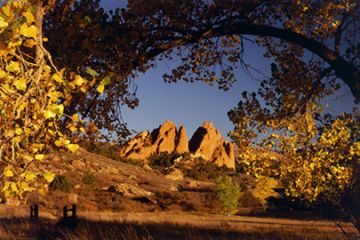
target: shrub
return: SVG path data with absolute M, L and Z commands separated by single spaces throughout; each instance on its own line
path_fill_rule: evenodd
M 119 146 L 117 145 L 105 142 L 92 142 L 88 140 L 84 140 L 80 142 L 79 145 L 88 151 L 105 157 L 110 158 L 114 160 L 121 160 L 121 158 L 119 155 Z
M 71 191 L 72 187 L 70 183 L 66 177 L 67 176 L 62 176 L 56 175 L 53 181 L 50 183 L 49 188 L 51 190 L 59 190 L 63 192 L 69 192 Z
M 220 167 L 215 165 L 215 164 L 205 160 L 201 158 L 194 159 L 195 163 L 196 162 L 194 166 L 190 169 L 186 168 L 182 168 L 180 167 L 186 177 L 189 177 L 194 179 L 203 181 L 214 180 L 219 177 L 221 176 L 225 176 L 232 172 L 232 170 L 227 168 L 228 167 Z
M 141 161 L 125 158 L 120 156 L 119 153 L 119 147 L 118 145 L 114 145 L 110 143 L 95 142 L 91 142 L 87 140 L 84 140 L 79 143 L 79 145 L 89 152 L 97 154 L 111 159 L 129 164 L 139 166 L 143 166 L 143 161 Z
M 233 183 L 232 179 L 229 175 L 224 177 L 218 177 L 216 180 L 216 186 L 215 190 L 216 196 L 222 207 L 223 211 L 223 213 L 232 215 L 238 212 L 238 204 L 239 200 L 243 193 L 239 185 L 235 183 Z
M 93 185 L 95 184 L 97 179 L 96 180 L 96 176 L 93 173 L 89 172 L 85 172 L 83 176 L 82 177 L 82 183 L 84 183 L 86 185 Z
M 162 152 L 159 154 L 152 154 L 150 157 L 150 161 L 149 163 L 151 167 L 155 169 L 160 169 L 158 170 L 163 171 L 167 168 L 173 165 L 175 160 L 180 157 L 181 157 L 181 154 L 175 152 L 171 153 L 166 152 Z
M 277 198 L 279 195 L 278 193 L 274 191 L 274 188 L 278 186 L 278 181 L 272 178 L 266 177 L 260 177 L 257 181 L 255 188 L 251 190 L 251 192 L 255 199 L 260 203 L 264 210 L 266 209 L 268 204 L 267 203 L 268 198 L 273 197 Z
M 353 169 L 353 173 L 351 182 L 349 186 L 346 190 L 342 200 L 342 206 L 346 212 L 350 214 L 352 222 L 353 222 L 356 227 L 360 230 L 360 207 L 359 209 L 360 203 L 360 159 L 354 164 Z

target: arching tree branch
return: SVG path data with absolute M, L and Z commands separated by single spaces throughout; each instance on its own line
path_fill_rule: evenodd
M 315 40 L 298 33 L 285 29 L 264 25 L 259 25 L 240 22 L 235 23 L 228 23 L 219 25 L 210 29 L 206 29 L 196 34 L 192 34 L 191 37 L 187 37 L 174 39 L 152 49 L 147 53 L 147 57 L 151 58 L 172 48 L 178 46 L 194 43 L 204 38 L 209 38 L 228 35 L 253 35 L 267 37 L 272 37 L 288 41 L 303 47 L 317 55 L 330 65 L 330 66 L 338 77 L 349 87 L 351 92 L 357 101 L 360 101 L 360 70 L 323 44 Z

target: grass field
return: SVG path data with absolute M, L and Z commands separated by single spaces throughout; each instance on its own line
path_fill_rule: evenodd
M 41 218 L 37 221 L 33 221 L 29 219 L 24 215 L 25 211 L 10 211 L 13 215 L 0 219 L 0 239 L 66 239 L 70 240 L 101 239 L 145 240 L 160 239 L 173 239 L 177 240 L 184 239 L 194 240 L 237 239 L 277 239 L 281 240 L 290 239 L 297 239 L 346 240 L 359 239 L 360 236 L 351 223 L 343 222 L 312 220 L 299 220 L 268 218 L 262 218 L 241 216 L 201 215 L 190 215 L 170 213 L 79 213 L 79 218 L 75 221 L 71 219 L 67 221 L 63 221 L 55 219 Z

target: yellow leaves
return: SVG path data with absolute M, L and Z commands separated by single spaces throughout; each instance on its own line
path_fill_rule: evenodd
M 33 157 L 27 154 L 26 153 L 23 157 L 23 159 L 27 162 L 29 162 L 33 161 Z
M 351 156 L 360 156 L 360 142 L 355 142 L 350 148 L 349 152 Z
M 97 90 L 99 93 L 103 93 L 104 89 L 105 89 L 104 85 L 100 84 L 97 88 Z
M 96 71 L 89 67 L 86 69 L 86 73 L 87 73 L 94 78 L 99 76 L 99 75 Z
M 23 42 L 21 38 L 18 38 L 16 41 L 16 39 L 12 41 L 8 44 L 8 46 L 10 49 L 14 49 L 18 47 L 20 47 Z
M 79 145 L 77 144 L 72 144 L 69 139 L 66 139 L 66 137 L 63 137 L 59 138 L 59 139 L 55 141 L 55 146 L 60 147 L 64 147 L 68 149 L 69 151 L 74 152 L 79 149 Z
M 55 73 L 52 77 L 51 79 L 55 81 L 55 82 L 62 83 L 63 82 L 63 78 L 57 73 Z
M 23 44 L 25 47 L 32 48 L 36 45 L 36 41 L 35 41 L 32 39 L 27 39 Z
M 78 122 L 79 121 L 79 117 L 78 114 L 73 114 L 71 117 L 72 121 L 74 122 Z
M 78 129 L 78 128 L 72 125 L 70 125 L 69 128 L 69 130 L 73 133 L 77 131 Z
M 97 90 L 99 93 L 103 93 L 105 88 L 105 86 L 106 86 L 111 83 L 111 79 L 108 75 L 108 77 L 106 77 L 103 79 L 102 80 L 97 88 Z
M 5 197 L 9 197 L 14 195 L 20 192 L 19 191 L 19 190 L 15 182 L 5 182 L 4 186 L 2 190 L 3 193 L 4 191 Z
M 255 188 L 252 192 L 252 194 L 255 198 L 259 200 L 262 205 L 265 205 L 266 203 L 266 199 L 272 196 L 273 197 L 279 197 L 279 194 L 273 190 L 273 189 L 279 185 L 279 183 L 276 179 L 262 176 L 257 179 L 256 187 Z
M 79 149 L 79 145 L 77 144 L 69 144 L 65 147 L 68 147 L 66 148 L 72 152 L 74 152 L 78 150 Z
M 275 144 L 275 148 L 279 153 L 276 159 L 267 158 L 266 154 L 248 151 L 247 149 L 254 149 L 254 146 L 239 145 L 242 147 L 239 159 L 240 167 L 247 173 L 258 178 L 263 176 L 279 178 L 284 185 L 286 195 L 292 198 L 296 198 L 308 203 L 311 203 L 318 200 L 321 195 L 327 201 L 337 201 L 343 189 L 345 189 L 351 181 L 352 173 L 351 161 L 356 160 L 356 154 L 360 155 L 360 143 L 354 142 L 351 127 L 351 117 L 340 116 L 329 124 L 319 128 L 319 124 L 314 118 L 319 111 L 316 106 L 307 106 L 306 113 L 300 113 L 293 117 L 284 118 L 280 123 L 272 126 L 271 121 L 267 122 L 266 131 L 261 133 L 265 135 L 255 144 L 264 151 L 273 145 L 272 140 Z M 242 137 L 246 138 L 246 132 L 239 129 L 237 138 Z
M 50 103 L 54 103 L 58 101 L 59 99 L 64 97 L 63 93 L 58 91 L 52 91 L 48 93 L 49 101 Z
M 16 89 L 21 91 L 25 91 L 27 87 L 27 83 L 25 78 L 20 78 L 14 82 L 14 85 Z
M 50 172 L 46 172 L 42 174 L 42 175 L 47 182 L 50 183 L 54 180 L 55 176 L 55 174 Z
M 50 106 L 49 104 L 44 112 L 44 116 L 46 119 L 55 118 L 57 116 L 61 116 L 63 113 L 64 109 L 64 105 L 62 104 L 51 104 Z
M 6 177 L 13 177 L 14 175 L 13 171 L 12 171 L 11 167 L 6 167 L 4 170 L 3 175 Z
M 64 147 L 69 150 L 69 151 L 74 152 L 78 150 L 79 146 L 78 144 L 73 144 L 69 141 L 71 140 L 66 139 L 66 137 L 63 137 L 61 138 L 57 140 L 56 140 L 54 144 L 58 147 Z
M 45 144 L 33 144 L 30 146 L 30 150 L 34 153 L 36 153 L 43 150 L 45 146 Z
M 37 175 L 32 172 L 28 171 L 24 172 L 22 175 L 21 173 L 21 177 L 23 177 L 25 181 L 29 182 L 32 181 L 37 178 Z
M 9 25 L 8 24 L 3 17 L 0 16 L 0 30 L 1 28 L 5 28 Z
M 35 157 L 36 160 L 41 161 L 43 160 L 45 156 L 43 155 L 45 154 L 36 154 Z
M 74 80 L 70 83 L 70 85 L 72 88 L 79 87 L 83 86 L 86 82 L 87 84 L 87 80 L 86 80 L 79 75 L 75 75 L 75 76 Z
M 26 182 L 21 182 L 20 185 L 20 191 L 23 192 L 29 192 L 33 190 L 34 190 L 34 188 L 29 186 L 30 185 Z
M 27 22 L 27 23 L 31 24 L 31 23 L 35 22 L 35 19 L 33 15 L 30 10 L 29 8 L 29 10 L 23 13 L 23 15 L 25 18 Z
M 22 135 L 23 131 L 22 128 L 18 127 L 16 127 L 15 130 L 16 135 Z
M 87 81 L 83 79 L 80 75 L 76 75 L 76 76 L 73 82 L 76 86 L 81 86 Z
M 63 137 L 64 138 L 61 138 L 55 141 L 54 144 L 58 147 L 62 147 L 67 145 L 70 144 L 70 140 L 67 139 Z
M 80 147 L 72 142 L 74 134 L 65 135 L 58 123 L 65 118 L 64 109 L 72 103 L 72 95 L 81 91 L 87 91 L 89 85 L 88 80 L 78 75 L 67 72 L 65 68 L 60 71 L 54 68 L 50 58 L 44 57 L 44 67 L 34 64 L 36 53 L 33 48 L 37 43 L 36 39 L 41 36 L 39 31 L 34 24 L 35 20 L 31 3 L 26 1 L 9 1 L 0 7 L 0 33 L 2 41 L 0 41 L 0 61 L 3 65 L 0 69 L 0 112 L 1 132 L 0 141 L 4 143 L 0 146 L 1 160 L 6 161 L 8 165 L 4 168 L 2 175 L 5 180 L 3 189 L 6 196 L 22 199 L 25 193 L 34 189 L 45 194 L 48 188 L 48 182 L 52 181 L 54 174 L 50 173 L 35 173 L 27 171 L 20 175 L 23 170 L 23 164 L 27 165 L 33 161 L 41 161 L 45 159 L 45 154 L 50 147 L 58 147 L 70 151 L 75 151 Z M 72 131 L 81 132 L 82 127 L 77 114 L 70 117 L 73 121 Z M 92 75 L 97 76 L 96 71 L 88 71 Z M 98 83 L 96 79 L 92 80 Z
M 5 78 L 7 75 L 7 73 L 1 69 L 0 70 L 0 78 Z
M 14 61 L 10 61 L 10 63 L 6 66 L 6 70 L 9 72 L 16 73 L 21 71 L 21 68 L 19 62 Z
M 12 15 L 12 11 L 9 5 L 7 4 L 1 7 L 1 11 L 6 15 L 4 16 L 10 17 Z
M 20 27 L 20 34 L 25 37 L 30 38 L 36 39 L 37 35 L 37 30 L 36 26 L 33 25 L 29 26 L 26 23 L 24 24 Z
M 87 91 L 88 87 L 88 80 L 87 80 L 83 78 L 79 75 L 75 73 L 71 73 L 71 76 L 72 74 L 74 80 L 71 82 L 70 82 L 69 86 L 73 89 L 77 88 L 79 90 L 84 93 Z

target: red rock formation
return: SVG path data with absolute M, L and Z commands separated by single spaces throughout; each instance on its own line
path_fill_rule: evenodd
M 203 157 L 204 159 L 212 162 L 219 166 L 224 166 L 235 169 L 234 151 L 233 144 L 228 142 L 223 138 L 218 130 L 214 127 L 213 123 L 205 122 L 195 132 L 189 143 L 190 152 L 194 153 L 196 157 L 197 156 Z
M 149 158 L 151 154 L 158 154 L 162 152 L 166 152 L 170 153 L 175 152 L 181 153 L 190 152 L 195 154 L 195 156 L 201 156 L 206 160 L 210 161 L 219 166 L 224 166 L 235 169 L 234 151 L 234 147 L 232 143 L 228 143 L 221 135 L 219 131 L 214 127 L 213 123 L 205 122 L 196 130 L 189 143 L 187 137 L 185 127 L 181 126 L 178 131 L 175 124 L 171 121 L 167 121 L 151 132 L 151 134 L 147 131 L 140 133 L 132 139 L 124 146 L 120 149 L 120 156 L 137 160 L 145 160 Z

